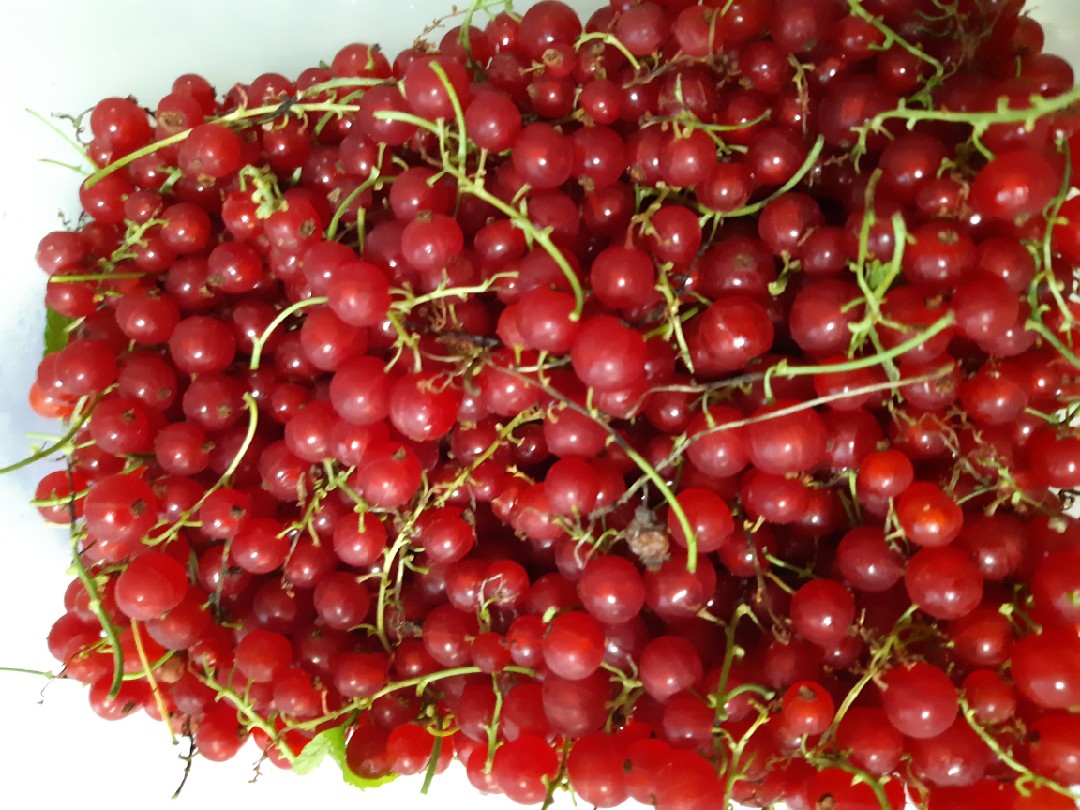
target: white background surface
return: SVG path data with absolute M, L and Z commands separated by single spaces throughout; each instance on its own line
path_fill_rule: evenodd
M 51 431 L 54 426 L 33 418 L 25 402 L 41 351 L 43 276 L 34 263 L 35 244 L 44 233 L 59 227 L 58 210 L 77 215 L 77 177 L 69 171 L 37 162 L 39 157 L 71 161 L 69 147 L 23 111 L 79 112 L 103 97 L 134 95 L 147 107 L 168 92 L 173 76 L 199 71 L 220 89 L 271 70 L 293 76 L 351 41 L 378 41 L 391 55 L 414 38 L 430 20 L 447 12 L 453 0 L 390 2 L 383 0 L 191 0 L 179 3 L 126 0 L 47 0 L 0 4 L 0 262 L 0 467 L 27 454 L 27 431 Z M 0 808 L 70 806 L 128 809 L 179 806 L 169 800 L 183 769 L 164 729 L 142 715 L 114 724 L 99 720 L 88 708 L 83 687 L 69 682 L 52 682 L 39 697 L 44 681 L 25 675 L 0 673 Z M 54 664 L 45 647 L 45 635 L 61 611 L 68 563 L 65 533 L 46 530 L 27 502 L 43 470 L 36 467 L 0 478 L 0 665 L 50 670 Z M 418 782 L 404 779 L 361 796 L 340 781 L 331 763 L 306 778 L 285 774 L 268 765 L 255 785 L 247 785 L 257 753 L 251 746 L 226 765 L 197 761 L 178 805 L 197 807 L 209 801 L 264 807 L 360 805 L 367 810 L 408 807 L 503 808 L 514 806 L 502 797 L 482 797 L 469 787 L 457 765 L 437 779 L 426 802 L 417 794 Z M 1080 63 L 1078 0 L 1041 0 L 1031 13 L 1045 25 L 1049 49 Z M 603 0 L 571 0 L 578 9 L 595 9 Z

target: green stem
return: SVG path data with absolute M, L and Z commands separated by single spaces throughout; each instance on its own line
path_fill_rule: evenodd
M 951 372 L 947 366 L 936 371 L 896 382 L 890 381 L 860 387 L 838 394 L 815 398 L 756 416 L 728 422 L 710 427 L 687 439 L 688 443 L 715 432 L 743 427 L 752 424 L 769 421 L 823 405 L 842 399 L 895 389 L 904 385 L 912 385 L 937 379 Z
M 877 219 L 875 212 L 874 203 L 877 187 L 884 173 L 879 169 L 875 169 L 869 176 L 863 197 L 863 215 L 860 229 L 857 253 L 855 261 L 856 265 L 856 274 L 859 285 L 867 299 L 867 305 L 872 308 L 871 312 L 876 314 L 880 296 L 876 294 L 877 287 L 871 287 L 870 282 L 866 275 L 867 266 L 870 257 L 869 244 L 870 234 Z M 893 220 L 895 224 L 898 218 L 902 222 L 904 217 L 898 211 Z
M 422 295 L 396 302 L 391 306 L 396 310 L 407 313 L 419 306 L 438 300 L 455 297 L 462 297 L 487 293 L 499 281 L 516 277 L 516 273 L 501 273 L 493 275 L 480 284 L 472 286 L 460 287 L 444 287 Z
M 729 700 L 732 690 L 728 690 L 728 685 L 730 674 L 736 658 L 740 654 L 740 649 L 736 642 L 736 632 L 741 619 L 751 613 L 751 609 L 746 605 L 740 605 L 734 612 L 730 620 L 723 625 L 725 638 L 724 657 L 718 679 L 715 695 L 715 710 L 717 721 L 721 722 L 727 718 L 725 707 Z
M 219 682 L 210 674 L 205 673 L 201 674 L 195 673 L 196 677 L 217 693 L 218 700 L 225 698 L 245 720 L 248 728 L 257 728 L 264 732 L 270 739 L 284 759 L 291 763 L 297 758 L 288 745 L 280 745 L 281 735 L 276 727 L 262 718 L 251 706 L 246 697 Z
M 86 168 L 78 165 L 66 163 L 65 162 L 48 158 L 39 158 L 38 162 L 49 165 L 60 167 L 74 172 L 81 176 L 85 175 Z M 90 168 L 93 170 L 94 166 Z
M 706 215 L 724 218 L 741 217 L 756 213 L 761 210 L 771 202 L 787 193 L 797 186 L 813 168 L 821 154 L 825 145 L 824 136 L 819 136 L 801 166 L 784 185 L 765 198 L 757 202 L 746 205 L 728 212 L 719 213 L 706 210 Z
M 719 807 L 728 807 L 735 784 L 742 775 L 738 768 L 747 744 L 755 733 L 770 720 L 770 712 L 766 709 L 761 709 L 758 716 L 730 750 L 731 755 L 726 774 L 723 799 Z
M 322 112 L 343 114 L 359 111 L 358 105 L 346 104 L 329 101 L 296 103 L 283 110 L 284 104 L 277 104 L 254 108 L 243 108 L 209 120 L 207 123 L 229 124 L 280 113 L 287 114 L 304 114 L 314 112 Z M 85 189 L 95 185 L 107 176 L 141 158 L 154 153 L 166 147 L 182 142 L 188 138 L 192 130 L 189 128 L 136 150 L 100 169 L 88 177 L 84 184 Z
M 246 433 L 243 441 L 226 469 L 212 486 L 206 489 L 198 501 L 181 515 L 169 528 L 154 539 L 154 545 L 161 545 L 167 543 L 177 536 L 180 531 L 213 493 L 227 485 L 246 455 L 257 431 L 259 416 L 258 406 L 250 393 L 244 393 L 243 399 L 248 412 L 248 424 Z
M 425 770 L 424 780 L 420 791 L 422 795 L 427 795 L 436 772 L 442 749 L 443 739 L 443 735 L 434 735 L 432 752 Z
M 468 8 L 462 13 L 455 8 L 451 14 L 441 20 L 437 21 L 436 27 L 443 24 L 451 17 L 463 13 L 463 18 L 459 33 L 459 42 L 465 51 L 470 68 L 475 67 L 469 37 L 473 17 L 477 11 L 483 10 L 487 11 L 492 8 L 501 7 L 508 12 L 513 12 L 513 0 L 472 0 Z
M 414 114 L 398 112 L 393 110 L 381 110 L 374 113 L 375 120 L 394 121 L 408 123 L 430 132 L 436 135 L 440 135 L 440 129 L 437 125 L 430 121 Z
M 666 319 L 668 323 L 666 328 L 661 327 L 663 332 L 667 332 L 666 339 L 674 338 L 678 347 L 680 356 L 687 369 L 692 374 L 696 373 L 683 327 L 683 319 L 684 313 L 680 312 L 680 300 L 670 282 L 668 275 L 668 265 L 662 265 L 659 271 L 656 288 L 664 298 L 667 306 Z
M 612 431 L 613 439 L 646 477 L 650 480 L 667 503 L 670 510 L 674 514 L 685 537 L 687 554 L 686 569 L 689 573 L 695 573 L 698 561 L 698 550 L 696 533 L 684 510 L 676 498 L 675 494 L 657 470 L 627 442 Z
M 485 202 L 503 213 L 521 230 L 544 249 L 559 267 L 569 283 L 575 298 L 575 307 L 571 320 L 579 320 L 584 308 L 584 292 L 577 274 L 562 252 L 551 239 L 549 230 L 538 230 L 528 216 L 488 191 L 481 181 L 476 180 L 463 173 L 455 172 L 460 189 Z
M 889 634 L 881 646 L 872 656 L 865 673 L 848 692 L 838 708 L 831 725 L 823 734 L 821 738 L 821 746 L 833 738 L 840 723 L 846 714 L 867 684 L 880 673 L 889 660 L 894 646 L 899 641 L 899 635 L 908 625 L 917 608 L 914 604 L 906 610 L 897 620 Z
M 503 694 L 499 686 L 497 675 L 492 673 L 491 677 L 492 687 L 495 697 L 495 704 L 492 714 L 492 718 L 486 729 L 487 745 L 488 749 L 485 767 L 485 772 L 490 773 L 498 744 L 499 722 L 503 704 Z
M 403 681 L 390 683 L 369 697 L 357 699 L 338 709 L 318 718 L 297 723 L 287 723 L 288 728 L 300 730 L 310 730 L 318 728 L 330 721 L 358 710 L 363 710 L 369 707 L 373 701 L 403 689 L 418 687 L 416 692 L 421 695 L 425 688 L 432 683 L 448 678 L 465 675 L 480 674 L 481 670 L 475 666 L 465 666 L 443 670 Z M 501 671 L 524 675 L 532 678 L 536 678 L 536 671 L 529 668 L 514 666 L 507 666 Z
M 469 466 L 462 470 L 454 480 L 444 485 L 439 485 L 444 492 L 434 499 L 431 505 L 435 508 L 440 508 L 446 505 L 455 490 L 467 482 L 470 476 L 485 462 L 494 456 L 505 440 L 512 435 L 518 426 L 527 422 L 542 419 L 543 413 L 535 409 L 531 409 L 515 416 L 505 425 L 498 427 L 498 439 L 477 456 L 473 458 Z
M 550 386 L 541 381 L 531 379 L 513 369 L 506 369 L 506 372 L 529 384 L 538 385 L 545 393 L 578 413 L 591 419 L 607 431 L 611 440 L 630 458 L 648 480 L 652 482 L 664 499 L 683 531 L 687 546 L 687 572 L 696 573 L 698 557 L 696 533 L 686 514 L 672 490 L 657 470 L 620 435 L 599 419 L 588 409 L 569 399 Z
M 154 673 L 154 669 L 157 665 L 152 666 L 146 653 L 137 621 L 133 620 L 130 625 L 133 640 L 139 660 L 143 667 L 143 674 L 150 688 L 160 715 L 164 721 L 169 717 L 169 710 L 165 703 Z M 165 722 L 173 746 L 177 744 L 177 739 L 173 733 L 171 724 Z
M 123 272 L 119 273 L 73 275 L 53 276 L 49 278 L 49 283 L 64 283 L 106 281 L 120 279 L 131 279 L 144 278 L 151 274 L 145 273 Z
M 26 108 L 25 112 L 32 116 L 51 130 L 60 137 L 77 152 L 87 166 L 93 171 L 95 167 L 89 158 L 85 148 L 77 141 L 51 121 L 32 109 Z M 79 168 L 80 173 L 85 170 Z
M 17 673 L 43 677 L 49 680 L 57 679 L 59 676 L 49 671 L 44 671 L 15 667 L 6 667 L 0 666 L 0 672 Z
M 78 547 L 78 536 L 73 533 L 71 540 L 73 567 L 88 596 L 88 606 L 97 619 L 112 649 L 114 673 L 109 693 L 109 698 L 115 698 L 122 686 L 124 673 L 123 656 L 118 634 L 115 627 L 101 603 L 100 595 L 95 582 L 88 572 L 82 560 Z
M 363 183 L 355 188 L 338 206 L 326 230 L 326 241 L 335 241 L 340 221 L 350 205 L 369 187 L 367 183 Z M 378 170 L 374 168 L 370 179 L 378 176 Z
M 959 700 L 961 713 L 970 727 L 976 734 L 994 753 L 999 761 L 1015 772 L 1027 778 L 1033 783 L 1051 790 L 1076 801 L 1078 796 L 1066 787 L 1033 772 L 1019 762 L 978 722 L 974 710 L 962 695 Z
M 1030 293 L 1033 314 L 1037 309 L 1038 281 L 1044 279 L 1049 290 L 1062 317 L 1064 329 L 1069 329 L 1074 321 L 1073 313 L 1062 294 L 1062 284 L 1058 281 L 1053 269 L 1053 230 L 1059 222 L 1060 208 L 1066 200 L 1072 187 L 1072 157 L 1070 145 L 1067 140 L 1063 142 L 1062 151 L 1065 161 L 1062 173 L 1062 179 L 1057 196 L 1050 204 L 1046 213 L 1046 225 L 1041 242 L 1041 273 L 1031 284 Z
M 340 221 L 351 204 L 365 191 L 373 187 L 378 186 L 381 181 L 381 172 L 378 166 L 382 166 L 386 144 L 380 144 L 378 150 L 378 164 L 372 168 L 370 176 L 348 195 L 340 204 L 326 230 L 326 241 L 333 241 L 336 236 Z M 357 214 L 359 252 L 363 253 L 363 232 L 364 210 L 361 206 Z M 394 178 L 387 178 L 388 182 Z
M 0 475 L 16 471 L 63 450 L 68 445 L 90 417 L 94 407 L 91 407 L 78 419 L 72 425 L 64 436 L 54 443 L 42 449 L 30 456 L 8 466 L 0 469 Z
M 714 425 L 694 435 L 684 437 L 676 442 L 672 450 L 660 466 L 662 467 L 674 464 L 690 445 L 701 438 L 716 432 L 735 429 L 793 414 L 803 410 L 815 408 L 843 399 L 881 392 L 895 390 L 903 385 L 912 385 L 935 380 L 951 372 L 950 367 L 943 367 L 933 372 L 899 381 L 887 381 L 859 387 L 835 394 L 818 397 L 796 405 L 789 406 L 755 416 Z M 628 487 L 619 502 L 625 502 L 644 485 L 648 479 L 642 477 Z M 754 376 L 747 382 L 752 382 L 762 377 Z
M 775 376 L 785 377 L 812 376 L 858 370 L 878 366 L 916 348 L 926 341 L 941 333 L 955 323 L 955 314 L 950 311 L 924 330 L 887 350 L 841 363 L 813 366 L 787 366 L 785 359 L 781 361 L 767 371 L 764 380 L 766 396 L 772 400 L 770 380 Z
M 466 168 L 468 141 L 464 113 L 456 91 L 445 70 L 437 61 L 431 61 L 430 67 L 437 75 L 449 98 L 454 112 L 456 124 L 458 131 L 458 167 L 463 174 Z
M 567 772 L 568 758 L 573 746 L 573 741 L 568 738 L 563 740 L 559 767 L 556 773 L 548 782 L 544 800 L 542 804 L 540 810 L 549 810 L 555 799 L 555 792 L 560 786 L 564 786 L 567 782 Z
M 249 365 L 250 370 L 255 370 L 259 368 L 265 345 L 270 336 L 292 315 L 301 310 L 309 307 L 322 305 L 328 303 L 328 297 L 312 297 L 298 302 L 282 310 L 277 316 L 266 328 L 261 335 L 254 339 Z
M 726 694 L 725 704 L 737 697 L 743 694 L 754 694 L 762 698 L 767 701 L 772 700 L 775 696 L 774 692 L 761 685 L 756 683 L 748 682 L 735 687 L 728 691 Z
M 583 44 L 590 41 L 601 40 L 606 44 L 611 46 L 620 51 L 627 60 L 628 64 L 636 71 L 640 70 L 641 65 L 633 53 L 630 52 L 622 41 L 610 33 L 601 31 L 602 32 L 591 32 L 582 34 L 574 45 L 574 51 L 580 50 Z
M 303 92 L 303 97 L 312 98 L 318 94 L 331 90 L 347 88 L 384 86 L 395 83 L 390 80 L 365 77 L 339 77 L 307 87 Z
M 393 653 L 393 648 L 385 632 L 385 613 L 388 602 L 387 593 L 390 586 L 390 579 L 396 557 L 411 544 L 411 532 L 407 529 L 399 532 L 394 544 L 384 551 L 383 573 L 380 578 L 379 591 L 376 609 L 376 633 L 386 653 Z
M 881 20 L 867 12 L 859 0 L 848 0 L 849 8 L 854 15 L 871 25 L 884 35 L 885 41 L 879 46 L 881 50 L 885 50 L 895 43 L 910 54 L 931 66 L 934 70 L 934 76 L 927 81 L 927 86 L 932 86 L 941 80 L 945 73 L 945 69 L 941 62 L 910 42 Z
M 1025 326 L 1025 330 L 1034 332 L 1055 348 L 1058 352 L 1076 368 L 1080 369 L 1080 358 L 1071 350 L 1049 329 L 1039 320 L 1033 318 L 1028 320 Z
M 645 123 L 662 123 L 673 122 L 688 130 L 699 130 L 709 133 L 718 133 L 743 130 L 750 128 L 771 118 L 772 114 L 771 109 L 750 120 L 736 124 L 712 124 L 703 122 L 695 118 L 691 120 L 684 120 L 679 116 L 646 116 Z
M 1066 110 L 1080 101 L 1080 85 L 1061 95 L 1051 98 L 1034 95 L 1029 97 L 1031 107 L 1023 109 L 1009 109 L 1009 99 L 1004 97 L 999 99 L 995 110 L 991 112 L 955 112 L 937 109 L 917 110 L 909 109 L 903 106 L 877 114 L 861 127 L 855 149 L 856 156 L 866 152 L 866 142 L 871 132 L 879 132 L 888 120 L 901 120 L 906 122 L 906 127 L 910 130 L 923 121 L 931 121 L 971 125 L 975 137 L 981 136 L 990 127 L 996 124 L 1008 124 L 1023 123 L 1028 130 L 1032 129 L 1039 118 L 1045 115 Z
M 830 767 L 834 767 L 851 774 L 854 778 L 853 782 L 857 780 L 866 785 L 872 790 L 881 810 L 897 810 L 891 803 L 880 780 L 875 778 L 846 759 L 839 757 L 820 757 L 806 751 L 804 758 L 811 764 L 820 769 Z
M 152 663 L 147 662 L 143 664 L 143 669 L 133 672 L 125 672 L 123 680 L 128 681 L 139 680 L 145 677 L 147 672 L 158 669 L 177 654 L 176 651 L 167 650 L 162 656 Z

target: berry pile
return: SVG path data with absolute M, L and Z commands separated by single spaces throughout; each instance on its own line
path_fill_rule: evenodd
M 531 805 L 566 787 L 599 808 L 632 799 L 667 810 L 784 803 L 791 808 L 1072 808 L 1080 773 L 1080 526 L 1066 511 L 1080 480 L 1080 307 L 1080 209 L 1069 146 L 1080 146 L 1079 91 L 1066 61 L 1042 52 L 1043 32 L 1015 0 L 615 0 L 583 22 L 560 0 L 543 0 L 519 14 L 482 0 L 436 44 L 422 40 L 393 57 L 358 43 L 294 78 L 266 73 L 219 96 L 200 75 L 181 75 L 150 113 L 128 98 L 104 98 L 89 113 L 87 154 L 99 169 L 82 183 L 80 227 L 43 238 L 36 261 L 48 275 L 49 343 L 29 398 L 36 413 L 64 420 L 70 432 L 34 457 L 67 459 L 42 478 L 34 499 L 46 521 L 70 526 L 75 577 L 47 643 L 66 677 L 88 684 L 91 709 L 109 720 L 145 710 L 212 761 L 232 758 L 250 737 L 272 764 L 304 773 L 329 753 L 358 785 L 424 772 L 426 785 L 456 757 L 477 789 Z

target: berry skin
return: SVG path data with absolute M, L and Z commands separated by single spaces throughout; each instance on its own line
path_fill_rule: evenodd
M 791 616 L 794 627 L 805 638 L 824 647 L 828 647 L 840 641 L 854 621 L 855 603 L 852 594 L 839 583 L 827 580 L 815 580 L 806 584 L 791 597 Z
M 582 680 L 595 673 L 603 659 L 604 650 L 602 629 L 591 615 L 580 612 L 572 612 L 559 615 L 553 620 L 543 643 L 543 659 L 551 670 L 560 677 L 574 681 Z
M 957 700 L 955 687 L 943 671 L 929 664 L 919 663 L 910 666 L 903 666 L 892 669 L 884 677 L 882 683 L 882 705 L 890 723 L 898 730 L 910 737 L 917 739 L 926 739 L 937 736 L 950 727 L 957 714 Z
M 612 318 L 606 316 L 592 320 L 581 327 L 571 349 L 571 356 L 574 369 L 582 383 L 599 391 L 612 391 L 630 388 L 643 378 L 646 359 L 645 343 L 641 336 Z
M 640 667 L 642 683 L 649 694 L 658 700 L 663 701 L 675 694 L 691 687 L 703 674 L 702 664 L 697 653 L 689 642 L 682 638 L 674 636 L 661 636 L 651 640 L 642 651 Z
M 171 557 L 161 552 L 149 551 L 142 554 L 127 567 L 117 580 L 116 597 L 118 608 L 133 620 L 144 621 L 159 617 L 182 602 L 188 587 L 187 576 L 181 564 Z

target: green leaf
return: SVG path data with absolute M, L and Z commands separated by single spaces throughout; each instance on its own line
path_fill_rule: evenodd
M 328 756 L 339 765 L 344 782 L 363 789 L 380 786 L 396 779 L 397 775 L 393 773 L 378 779 L 366 779 L 356 774 L 349 768 L 346 758 L 345 729 L 343 726 L 336 726 L 320 733 L 311 740 L 293 763 L 293 771 L 298 774 L 306 774 L 311 772 Z
M 325 731 L 315 736 L 303 749 L 297 758 L 293 762 L 292 769 L 295 774 L 305 775 L 315 770 L 323 761 L 333 745 L 330 735 L 331 731 Z
M 48 306 L 46 312 L 44 336 L 44 354 L 47 355 L 63 349 L 69 343 L 69 327 L 73 321 Z

